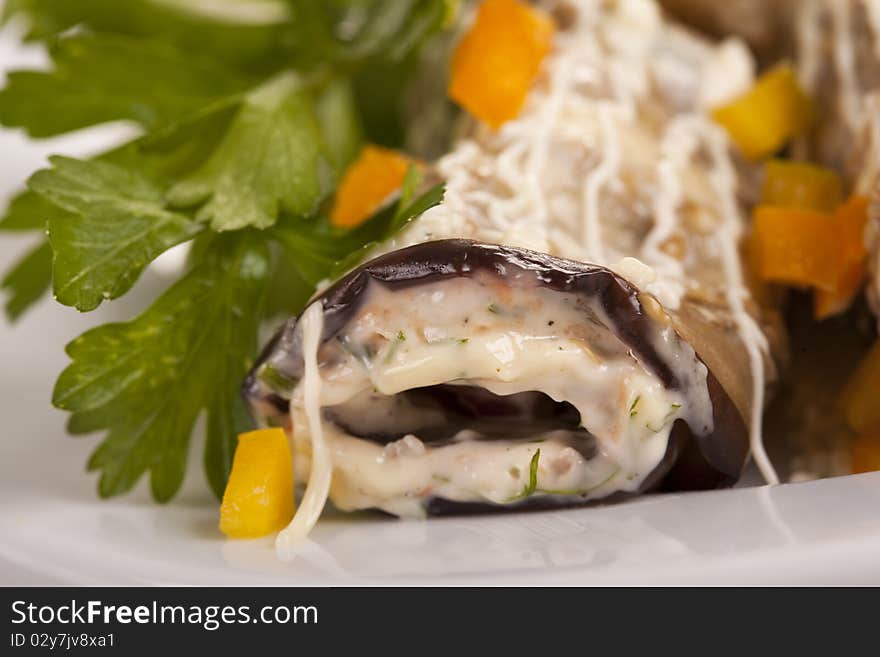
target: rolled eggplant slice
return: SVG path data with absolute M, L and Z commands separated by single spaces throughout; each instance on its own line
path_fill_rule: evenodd
M 678 489 L 722 487 L 736 482 L 748 452 L 748 433 L 742 417 L 728 393 L 654 299 L 608 269 L 519 249 L 462 240 L 444 240 L 420 244 L 383 255 L 349 273 L 312 302 L 322 307 L 323 325 L 316 356 L 321 380 L 320 423 L 334 465 L 330 499 L 341 509 L 379 508 L 398 515 L 418 515 L 475 503 L 516 507 L 581 503 L 665 487 Z M 290 320 L 267 347 L 243 389 L 254 413 L 265 422 L 291 427 L 299 462 L 307 465 L 311 447 L 305 395 L 304 321 Z

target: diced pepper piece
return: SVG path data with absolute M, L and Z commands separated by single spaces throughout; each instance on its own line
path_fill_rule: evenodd
M 388 197 L 401 187 L 412 160 L 403 154 L 393 150 L 369 144 L 364 146 L 357 159 L 349 166 L 339 186 L 331 213 L 331 222 L 334 226 L 349 228 L 356 227 L 372 215 Z
M 229 538 L 251 538 L 263 536 L 283 529 L 292 519 L 294 512 L 294 484 L 291 452 L 287 436 L 281 428 L 270 428 L 244 433 L 239 436 L 229 479 L 223 497 L 220 513 L 220 530 Z
M 803 132 L 809 125 L 813 116 L 812 104 L 799 85 L 794 72 L 789 65 L 783 64 L 773 68 L 758 79 L 751 89 L 729 103 L 713 110 L 712 115 L 716 122 L 724 127 L 734 142 L 749 159 L 757 160 L 774 153 L 793 137 Z
M 862 435 L 872 433 L 880 434 L 880 340 L 878 340 L 865 357 L 847 383 L 842 395 L 842 402 L 844 415 L 848 425 L 858 434 Z
M 833 233 L 833 215 L 808 210 L 761 205 L 756 208 L 753 215 L 752 260 L 756 267 L 759 278 L 766 281 L 831 290 L 836 288 L 839 276 L 841 255 Z
M 860 436 L 851 447 L 851 465 L 854 473 L 863 473 L 867 472 L 880 471 L 880 433 L 877 434 Z
M 793 207 L 824 212 L 833 212 L 841 202 L 841 180 L 837 173 L 827 168 L 808 163 L 782 160 L 770 160 L 765 167 L 765 177 L 761 202 L 766 205 Z
M 867 275 L 867 268 L 863 261 L 849 269 L 838 283 L 836 289 L 832 291 L 821 290 L 817 289 L 814 293 L 814 317 L 818 320 L 822 320 L 839 315 L 849 309 L 857 295 L 861 291 Z
M 456 48 L 452 61 L 449 96 L 474 116 L 496 129 L 505 122 L 517 116 L 543 60 L 550 48 L 554 32 L 554 23 L 549 16 L 519 0 L 485 0 L 479 8 L 475 22 Z
M 837 282 L 833 290 L 817 290 L 814 299 L 814 316 L 820 320 L 843 312 L 849 307 L 861 288 L 867 275 L 867 268 L 866 264 L 867 252 L 864 241 L 865 228 L 868 220 L 869 199 L 861 196 L 852 196 L 847 202 L 837 208 L 834 214 L 834 240 L 839 253 L 840 267 Z

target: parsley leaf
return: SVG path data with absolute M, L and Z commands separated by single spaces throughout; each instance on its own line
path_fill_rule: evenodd
M 52 254 L 48 243 L 43 241 L 27 254 L 15 265 L 8 272 L 0 283 L 0 287 L 10 293 L 6 305 L 6 312 L 10 320 L 15 320 L 44 295 L 51 285 L 52 263 Z
M 201 408 L 208 411 L 208 435 L 204 461 L 213 491 L 221 493 L 227 477 L 236 436 L 244 417 L 237 412 L 239 382 L 246 372 L 253 354 L 269 268 L 269 248 L 255 235 L 234 235 L 215 238 L 200 263 L 141 315 L 128 323 L 109 324 L 90 330 L 69 344 L 66 351 L 73 361 L 60 376 L 53 394 L 53 404 L 72 413 L 71 428 L 74 433 L 105 428 L 109 433 L 90 459 L 89 468 L 101 471 L 99 490 L 102 496 L 117 495 L 130 489 L 149 470 L 153 495 L 159 501 L 169 500 L 182 484 L 190 435 Z
M 343 0 L 288 0 L 293 23 L 306 25 L 311 38 L 304 43 L 299 44 L 298 55 L 305 61 L 318 62 L 331 60 L 337 62 L 361 61 L 376 57 L 399 60 L 407 56 L 431 33 L 437 30 L 448 16 L 450 0 Z M 303 52 L 304 46 L 311 52 Z
M 130 289 L 146 265 L 165 250 L 194 236 L 203 228 L 182 214 L 164 210 L 162 190 L 144 176 L 108 162 L 79 160 L 56 156 L 49 159 L 54 168 L 38 171 L 29 181 L 30 188 L 68 212 L 64 216 L 50 218 L 49 237 L 55 255 L 53 281 L 57 301 L 84 311 L 93 310 L 104 299 L 116 298 Z
M 272 234 L 281 246 L 289 261 L 303 280 L 310 284 L 312 288 L 329 275 L 336 263 L 353 249 L 358 247 L 356 236 L 339 231 L 331 227 L 325 219 L 310 223 L 283 218 L 272 230 Z
M 357 157 L 363 142 L 363 130 L 357 111 L 355 98 L 349 81 L 343 78 L 337 78 L 328 83 L 315 100 L 315 111 L 326 146 L 327 150 L 338 170 L 342 170 Z
M 192 239 L 189 271 L 134 321 L 94 328 L 69 345 L 72 362 L 56 384 L 54 402 L 72 413 L 68 427 L 71 434 L 106 431 L 105 440 L 92 456 L 90 467 L 101 471 L 100 490 L 104 496 L 124 492 L 149 470 L 155 498 L 167 501 L 180 486 L 190 432 L 197 417 L 206 412 L 208 440 L 204 456 L 209 482 L 218 496 L 226 483 L 236 433 L 248 425 L 238 386 L 255 351 L 257 325 L 272 313 L 299 311 L 317 282 L 362 259 L 368 245 L 387 238 L 443 196 L 439 186 L 417 198 L 422 180 L 411 171 L 397 204 L 386 207 L 355 231 L 333 228 L 322 212 L 342 169 L 356 156 L 364 139 L 383 144 L 411 133 L 402 124 L 415 116 L 408 95 L 427 37 L 438 31 L 454 0 L 267 0 L 227 3 L 151 0 L 76 0 L 8 0 L 1 21 L 14 14 L 27 20 L 30 39 L 43 39 L 52 56 L 52 71 L 16 71 L 0 95 L 0 123 L 23 127 L 32 135 L 47 136 L 118 119 L 138 122 L 144 136 L 88 161 L 54 158 L 51 167 L 32 176 L 30 190 L 13 199 L 0 231 L 49 230 L 49 244 L 34 248 L 1 282 L 11 294 L 8 311 L 19 315 L 52 280 L 60 301 L 86 311 L 127 291 L 152 259 L 174 244 Z M 436 58 L 434 72 L 446 67 L 446 59 Z
M 168 197 L 173 206 L 185 207 L 207 202 L 198 210 L 197 219 L 210 223 L 212 229 L 218 231 L 234 230 L 246 227 L 267 228 L 274 224 L 280 210 L 296 215 L 305 215 L 314 211 L 319 201 L 327 194 L 334 177 L 333 167 L 327 156 L 310 95 L 296 74 L 285 74 L 272 80 L 248 95 L 226 134 L 210 158 L 197 170 L 170 190 Z
M 25 128 L 33 137 L 46 137 L 113 120 L 130 119 L 148 128 L 166 125 L 180 116 L 216 99 L 243 90 L 245 83 L 213 62 L 194 53 L 185 53 L 167 44 L 118 36 L 87 34 L 59 39 L 51 49 L 54 71 L 14 71 L 8 74 L 8 84 L 0 93 L 0 120 L 4 125 Z M 54 109 L 46 111 L 50 103 Z
M 42 236 L 40 243 L 13 265 L 5 274 L 0 284 L 0 289 L 7 291 L 6 315 L 12 322 L 19 318 L 49 290 L 52 280 L 52 253 L 46 238 Z M 0 231 L 19 232 L 45 230 L 49 217 L 67 214 L 61 210 L 31 191 L 24 191 L 15 196 L 10 203 L 7 213 L 0 221 Z
M 251 8 L 251 19 L 242 16 L 242 4 L 219 2 L 206 3 L 162 0 L 125 0 L 123 9 L 119 0 L 7 0 L 5 17 L 20 14 L 26 17 L 29 27 L 26 39 L 49 39 L 75 27 L 85 27 L 94 32 L 149 38 L 172 44 L 239 68 L 260 71 L 277 68 L 291 52 L 289 14 L 281 2 L 270 0 L 249 3 L 260 7 Z M 224 4 L 229 10 L 224 16 Z
M 48 218 L 57 211 L 52 204 L 33 192 L 29 191 L 23 191 L 15 196 L 11 201 L 5 215 L 0 221 L 0 231 L 22 231 L 41 230 L 45 229 Z

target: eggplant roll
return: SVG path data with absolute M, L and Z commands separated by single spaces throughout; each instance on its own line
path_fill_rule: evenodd
M 666 482 L 673 488 L 714 488 L 735 482 L 748 452 L 747 427 L 730 397 L 656 301 L 608 269 L 524 250 L 463 240 L 442 240 L 415 245 L 378 257 L 340 279 L 316 300 L 323 314 L 316 358 L 320 366 L 323 436 L 333 447 L 332 500 L 343 509 L 375 507 L 404 516 L 442 508 L 438 501 L 485 502 L 502 505 L 565 504 L 654 489 Z M 290 398 L 293 394 L 292 435 L 308 431 L 307 407 L 294 396 L 305 395 L 304 322 L 292 321 L 275 337 L 245 387 L 254 410 L 268 422 L 290 427 Z
M 731 485 L 738 477 L 751 447 L 758 464 L 767 466 L 759 438 L 765 388 L 775 376 L 781 342 L 777 315 L 750 292 L 737 249 L 745 223 L 741 203 L 750 181 L 729 157 L 726 135 L 706 117 L 705 107 L 750 85 L 751 61 L 742 43 L 709 44 L 664 21 L 654 1 L 541 3 L 559 20 L 555 40 L 520 114 L 496 131 L 472 120 L 454 149 L 431 167 L 447 183 L 444 199 L 370 254 L 372 259 L 323 289 L 299 318 L 290 319 L 263 352 L 243 388 L 251 409 L 264 423 L 284 426 L 292 433 L 297 477 L 309 483 L 292 525 L 278 538 L 281 545 L 302 536 L 312 526 L 327 496 L 342 510 L 376 508 L 401 516 L 485 508 L 545 507 L 612 499 L 656 489 L 705 489 Z

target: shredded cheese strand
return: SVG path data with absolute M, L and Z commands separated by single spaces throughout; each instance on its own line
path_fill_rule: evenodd
M 780 480 L 765 450 L 763 439 L 762 424 L 764 400 L 765 375 L 762 348 L 767 349 L 766 338 L 754 318 L 746 310 L 743 300 L 747 294 L 743 281 L 742 270 L 737 245 L 739 241 L 741 230 L 735 195 L 735 176 L 728 152 L 728 141 L 718 126 L 703 122 L 702 132 L 709 146 L 713 162 L 710 178 L 721 202 L 724 220 L 721 227 L 716 233 L 727 283 L 726 297 L 741 339 L 748 353 L 752 381 L 751 390 L 750 444 L 752 457 L 767 484 L 776 485 Z
M 304 311 L 299 322 L 302 332 L 304 371 L 302 382 L 304 411 L 307 419 L 312 450 L 309 478 L 305 493 L 299 507 L 289 525 L 277 535 L 275 546 L 278 556 L 283 560 L 290 560 L 295 556 L 296 550 L 312 529 L 320 516 L 328 498 L 332 474 L 332 461 L 330 452 L 324 438 L 320 407 L 320 400 L 322 383 L 318 366 L 317 354 L 323 327 L 323 307 L 321 302 L 315 302 Z
M 600 164 L 589 173 L 585 182 L 583 202 L 584 209 L 583 213 L 584 227 L 583 240 L 588 259 L 601 263 L 605 261 L 600 220 L 600 195 L 604 186 L 613 178 L 619 169 L 620 159 L 620 151 L 612 107 L 606 104 L 601 104 L 598 111 L 601 130 L 603 154 Z
M 834 34 L 833 58 L 840 86 L 842 108 L 845 120 L 850 127 L 854 129 L 861 123 L 861 112 L 858 85 L 855 68 L 855 52 L 852 40 L 851 9 L 849 0 L 830 2 L 833 36 Z

